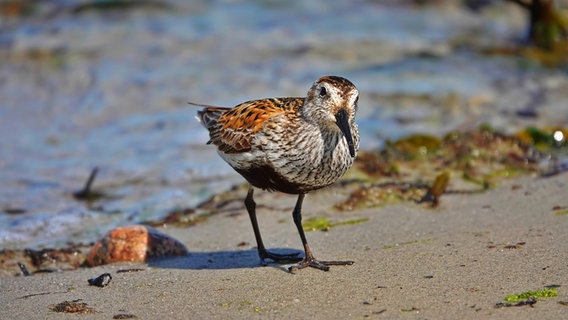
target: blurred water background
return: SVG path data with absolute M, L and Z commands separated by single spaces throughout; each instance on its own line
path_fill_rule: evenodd
M 324 75 L 339 75 L 351 79 L 361 91 L 359 120 L 363 149 L 379 148 L 387 138 L 392 140 L 415 132 L 441 135 L 451 130 L 469 130 L 484 122 L 508 133 L 530 126 L 567 126 L 568 75 L 565 69 L 544 67 L 519 56 L 487 53 L 489 48 L 508 47 L 526 36 L 526 16 L 520 9 L 501 0 L 475 12 L 458 1 L 364 1 L 317 0 L 313 1 L 101 1 L 57 0 L 53 1 L 14 1 L 2 3 L 0 26 L 0 249 L 56 247 L 72 242 L 91 242 L 114 226 L 158 219 L 175 209 L 192 207 L 214 194 L 244 181 L 206 145 L 207 133 L 194 118 L 196 109 L 187 105 L 188 101 L 231 107 L 246 100 L 275 96 L 304 96 L 313 81 Z M 91 204 L 74 199 L 72 193 L 82 188 L 92 168 L 100 168 L 94 186 L 107 196 Z

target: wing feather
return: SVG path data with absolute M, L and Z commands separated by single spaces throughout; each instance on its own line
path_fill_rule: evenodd
M 191 103 L 194 105 L 205 107 L 198 112 L 198 119 L 210 131 L 210 139 L 209 144 L 213 144 L 217 146 L 219 150 L 225 153 L 236 153 L 250 151 L 252 146 L 252 141 L 256 133 L 263 127 L 267 120 L 277 115 L 289 112 L 295 112 L 303 103 L 303 98 L 283 98 L 266 99 L 249 101 L 238 105 L 233 108 L 225 108 Z

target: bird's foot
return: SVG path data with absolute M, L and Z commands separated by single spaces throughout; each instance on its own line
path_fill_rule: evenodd
M 293 273 L 298 270 L 303 268 L 310 267 L 318 269 L 325 271 L 329 271 L 329 266 L 338 265 L 350 265 L 354 264 L 354 261 L 319 261 L 312 257 L 308 258 L 309 257 L 305 258 L 297 264 L 288 268 L 289 272 Z
M 265 260 L 265 259 L 269 259 L 277 263 L 284 263 L 297 262 L 301 260 L 302 260 L 302 258 L 297 256 L 301 253 L 299 252 L 288 254 L 277 254 L 266 250 L 261 250 L 263 251 L 259 251 L 259 256 L 262 262 L 266 261 Z

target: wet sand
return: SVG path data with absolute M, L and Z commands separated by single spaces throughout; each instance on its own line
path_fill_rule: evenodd
M 173 319 L 202 318 L 234 319 L 239 318 L 301 318 L 454 319 L 560 319 L 568 315 L 568 232 L 568 216 L 556 214 L 555 208 L 567 206 L 568 174 L 564 173 L 550 178 L 524 177 L 508 180 L 499 187 L 481 194 L 443 195 L 440 207 L 433 209 L 410 203 L 349 212 L 328 211 L 329 201 L 346 195 L 332 188 L 308 195 L 305 202 L 304 218 L 325 215 L 335 221 L 369 217 L 367 222 L 307 233 L 307 238 L 319 259 L 351 259 L 357 261 L 353 266 L 333 267 L 328 273 L 313 269 L 301 270 L 294 274 L 286 272 L 286 266 L 259 264 L 254 246 L 254 237 L 245 210 L 235 203 L 234 209 L 213 216 L 197 227 L 161 229 L 183 242 L 192 253 L 185 257 L 153 261 L 145 264 L 126 263 L 55 273 L 1 279 L 0 319 L 74 319 L 77 315 L 61 315 L 50 310 L 49 306 L 65 301 L 85 302 L 96 313 L 83 315 L 81 319 L 133 315 L 140 319 L 164 318 Z M 301 247 L 290 216 L 295 197 L 259 192 L 257 201 L 261 230 L 269 247 L 285 252 Z M 548 286 L 556 287 L 559 296 L 539 299 L 532 306 L 496 307 L 509 294 L 542 289 Z M 101 288 L 88 285 L 87 280 L 106 272 L 114 277 L 109 286 Z M 124 273 L 117 271 L 133 268 L 144 270 Z

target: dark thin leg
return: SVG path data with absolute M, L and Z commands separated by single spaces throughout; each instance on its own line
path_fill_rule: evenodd
M 260 232 L 256 215 L 256 204 L 253 198 L 254 188 L 251 186 L 248 191 L 247 196 L 244 202 L 250 218 L 257 243 L 257 247 L 260 259 L 264 262 L 265 259 L 270 259 L 276 262 L 296 262 L 302 259 L 298 257 L 299 253 L 287 254 L 278 254 L 267 251 L 263 243 Z
M 313 267 L 325 271 L 329 271 L 329 266 L 334 265 L 350 265 L 354 263 L 353 261 L 318 261 L 313 255 L 309 246 L 303 229 L 302 222 L 301 209 L 303 201 L 305 194 L 299 194 L 293 213 L 293 219 L 296 226 L 300 235 L 302 243 L 304 247 L 305 253 L 305 258 L 296 265 L 290 267 L 289 270 L 291 272 L 308 267 Z

